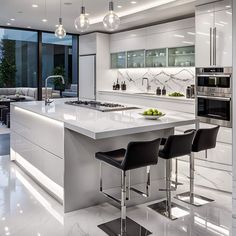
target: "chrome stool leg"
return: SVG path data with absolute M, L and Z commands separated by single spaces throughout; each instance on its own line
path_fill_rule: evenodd
M 122 171 L 121 176 L 121 200 L 115 198 L 108 194 L 103 191 L 102 178 L 102 164 L 100 161 L 100 191 L 107 197 L 115 201 L 120 204 L 121 210 L 121 218 L 116 219 L 112 221 L 99 225 L 98 226 L 100 229 L 104 231 L 107 235 L 112 236 L 146 236 L 151 234 L 152 233 L 131 219 L 127 217 L 126 212 L 127 189 L 126 182 L 126 171 Z
M 210 199 L 206 197 L 199 195 L 195 194 L 194 191 L 194 173 L 195 169 L 194 164 L 194 155 L 195 154 L 191 153 L 190 158 L 190 191 L 188 192 L 183 193 L 176 195 L 176 197 L 175 198 L 179 200 L 195 206 L 201 206 L 214 201 L 213 199 Z
M 176 157 L 175 164 L 175 180 L 173 181 L 174 180 L 171 181 L 174 186 L 174 187 L 176 190 L 179 185 L 183 185 L 183 183 L 179 182 L 178 181 L 178 160 Z
M 188 209 L 176 204 L 177 203 L 173 203 L 171 199 L 171 191 L 173 191 L 173 188 L 171 188 L 171 159 L 167 160 L 166 161 L 166 190 L 165 188 L 166 194 L 166 200 L 147 206 L 150 208 L 154 210 L 164 216 L 172 220 L 175 220 L 181 217 L 188 215 L 189 213 Z
M 151 177 L 150 170 L 150 166 L 147 166 L 146 169 L 147 177 L 146 184 L 145 189 L 146 187 L 146 192 L 143 192 L 133 187 L 130 187 L 130 191 L 131 189 L 134 193 L 135 192 L 140 195 L 147 198 L 148 197 L 150 196 L 150 185 L 151 179 L 150 181 Z

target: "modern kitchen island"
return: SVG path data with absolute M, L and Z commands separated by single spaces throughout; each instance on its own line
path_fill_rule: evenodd
M 175 127 L 190 125 L 198 125 L 198 121 L 193 115 L 174 111 L 163 111 L 167 115 L 158 120 L 146 120 L 140 114 L 145 108 L 116 111 L 104 112 L 99 111 L 82 107 L 72 106 L 65 104 L 66 99 L 60 99 L 53 101 L 49 106 L 45 106 L 44 102 L 38 101 L 23 103 L 11 103 L 11 160 L 14 161 L 42 187 L 62 204 L 64 208 L 64 212 L 69 212 L 87 207 L 108 201 L 99 191 L 99 163 L 94 157 L 95 153 L 99 151 L 105 151 L 126 147 L 130 141 L 149 140 L 168 136 L 174 133 Z M 164 193 L 157 190 L 164 185 L 164 179 L 165 173 L 164 162 L 159 158 L 158 165 L 151 167 L 151 196 L 145 199 L 134 193 L 131 195 L 132 199 L 129 204 L 136 204 L 162 198 Z M 109 167 L 104 167 L 104 188 L 111 188 L 110 193 L 116 193 L 120 183 L 120 173 Z M 146 180 L 146 169 L 141 169 L 131 172 L 131 184 L 142 189 Z

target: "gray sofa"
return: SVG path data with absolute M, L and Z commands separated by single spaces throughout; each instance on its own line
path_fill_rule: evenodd
M 77 87 L 78 89 L 77 84 L 71 84 L 71 85 L 70 89 L 68 89 L 63 92 L 62 93 L 62 97 L 77 97 Z
M 25 97 L 25 101 L 32 101 L 37 100 L 37 88 L 19 87 L 15 88 L 0 88 L 0 96 L 6 96 L 18 94 L 23 96 Z M 48 88 L 48 97 L 51 98 L 52 96 L 52 88 Z M 42 93 L 43 99 L 45 96 L 45 88 L 42 89 Z

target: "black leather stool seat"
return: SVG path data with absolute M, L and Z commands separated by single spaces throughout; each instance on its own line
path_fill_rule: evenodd
M 194 131 L 188 133 L 179 135 L 173 135 L 169 136 L 167 140 L 165 142 L 164 138 L 163 141 L 164 147 L 161 147 L 159 151 L 159 157 L 163 158 L 164 159 L 169 159 L 186 155 L 189 155 L 191 152 L 192 148 L 192 144 L 194 136 Z
M 197 130 L 195 136 L 192 147 L 192 152 L 198 152 L 215 148 L 216 147 L 216 143 L 217 137 L 219 130 L 220 126 L 215 126 L 217 127 L 205 129 L 201 129 Z
M 99 152 L 95 154 L 96 158 L 107 163 L 120 169 L 122 169 L 122 163 L 124 159 L 126 151 L 126 149 L 117 149 L 119 150 L 115 150 L 107 152 Z
M 120 169 L 125 171 L 139 168 L 157 164 L 158 160 L 159 145 L 161 140 L 159 139 L 154 139 L 156 140 L 148 141 L 130 142 L 127 147 L 127 150 L 123 149 L 120 149 L 107 152 L 99 152 L 95 154 L 96 158 L 107 163 Z

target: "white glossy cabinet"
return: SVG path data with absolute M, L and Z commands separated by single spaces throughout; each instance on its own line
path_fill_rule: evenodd
M 110 52 L 113 53 L 124 51 L 136 50 L 147 49 L 151 49 L 173 47 L 181 47 L 185 46 L 194 45 L 195 41 L 195 34 L 194 36 L 195 29 L 194 22 L 194 18 L 189 18 L 187 19 L 181 20 L 163 24 L 157 25 L 136 30 L 128 31 L 120 33 L 112 34 L 110 37 Z
M 220 3 L 209 4 L 202 6 L 198 6 L 196 9 L 196 47 L 196 67 L 216 66 L 225 67 L 232 67 L 232 11 L 228 1 L 224 1 Z
M 216 38 L 216 65 L 219 66 L 227 67 L 228 66 L 232 67 L 232 11 L 233 10 L 229 9 L 227 10 L 219 11 L 215 12 L 215 18 Z
M 195 44 L 196 56 L 196 67 L 204 67 L 212 65 L 212 47 L 211 42 L 212 44 L 211 36 L 212 32 L 211 29 L 213 28 L 214 22 L 214 15 L 213 13 L 210 13 L 206 14 L 196 15 L 196 40 Z

